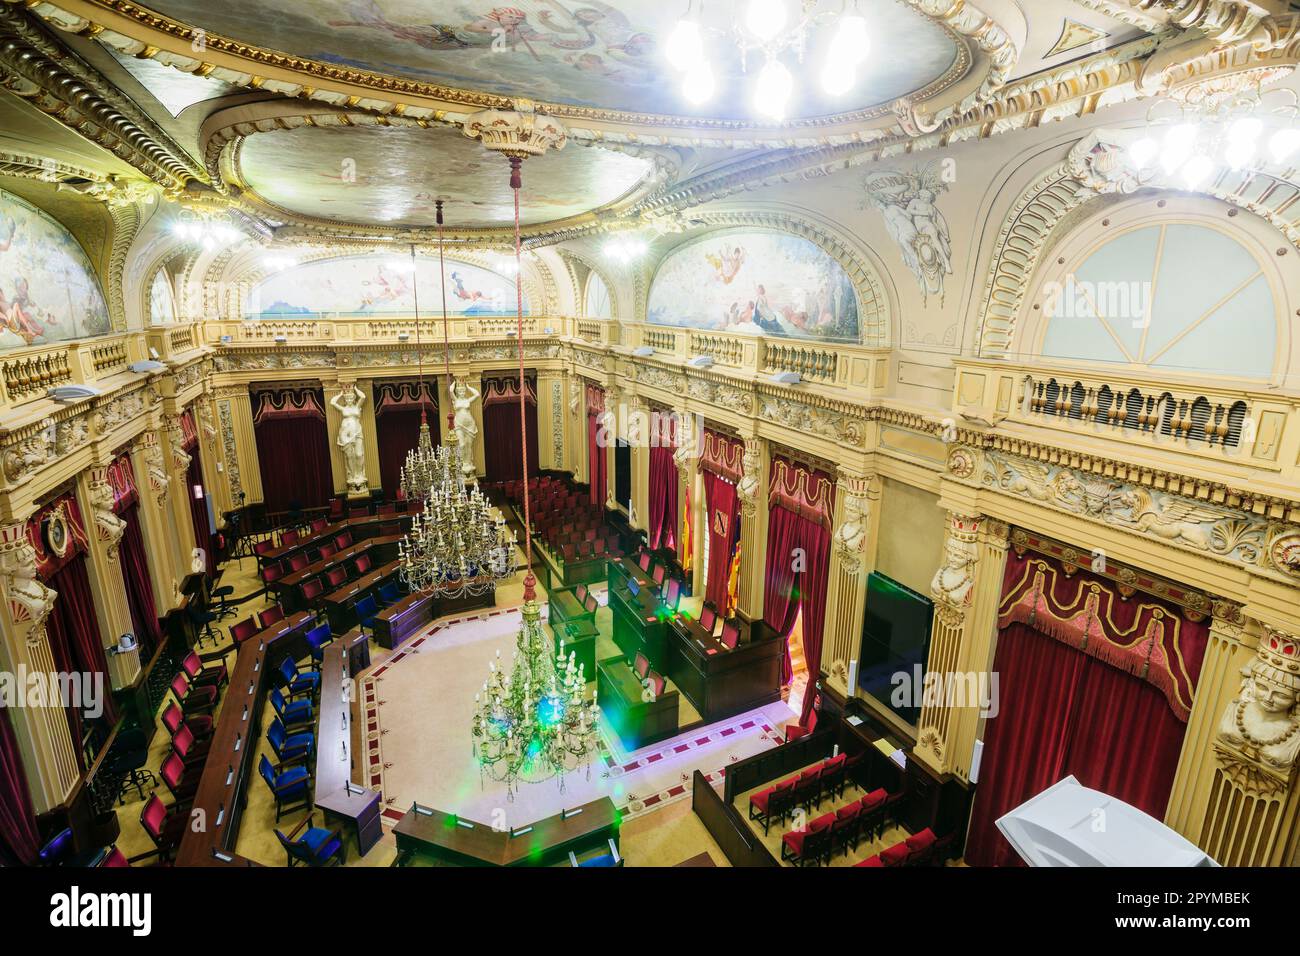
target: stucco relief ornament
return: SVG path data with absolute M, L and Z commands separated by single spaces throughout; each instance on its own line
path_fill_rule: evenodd
M 192 459 L 190 455 L 183 450 L 184 436 L 179 417 L 175 416 L 169 416 L 166 422 L 167 434 L 171 450 L 174 467 L 179 472 L 185 472 L 188 468 Z
M 100 540 L 106 542 L 108 556 L 112 559 L 116 559 L 118 546 L 127 526 L 126 522 L 114 513 L 115 496 L 111 485 L 101 471 L 90 483 L 90 499 L 97 535 Z
M 1266 626 L 1253 662 L 1242 671 L 1243 679 L 1239 694 L 1227 707 L 1220 722 L 1215 744 L 1216 753 L 1227 775 L 1236 785 L 1249 792 L 1267 797 L 1281 795 L 1288 787 L 1300 749 L 1300 638 Z
M 45 635 L 45 623 L 57 597 L 57 592 L 47 587 L 37 578 L 36 553 L 26 536 L 24 524 L 16 524 L 0 529 L 0 578 L 12 620 L 17 624 L 28 624 L 27 644 L 39 644 Z
M 844 510 L 843 521 L 835 535 L 835 552 L 849 574 L 857 573 L 861 565 L 861 556 L 867 535 L 868 505 L 866 500 L 857 496 L 847 496 L 844 500 Z
M 570 413 L 576 415 L 579 410 L 583 394 L 583 390 L 580 382 L 575 380 L 570 383 L 568 405 Z
M 550 149 L 563 149 L 567 141 L 567 130 L 557 119 L 536 112 L 533 102 L 517 98 L 513 103 L 515 110 L 484 110 L 469 115 L 463 123 L 462 131 L 465 136 L 479 140 L 487 149 L 519 156 L 538 156 Z
M 950 233 L 946 218 L 937 205 L 938 197 L 949 189 L 943 161 L 937 159 L 918 168 L 903 170 L 882 170 L 868 174 L 863 180 L 864 197 L 862 208 L 875 208 L 880 212 L 905 264 L 914 275 L 921 290 L 924 304 L 930 296 L 937 296 L 943 304 L 945 277 L 952 273 Z
M 353 384 L 330 399 L 330 404 L 342 415 L 336 442 L 343 453 L 347 488 L 350 495 L 357 496 L 368 494 L 369 490 L 365 467 L 364 435 L 361 414 L 365 399 L 364 394 Z
M 974 474 L 977 464 L 975 454 L 970 448 L 959 446 L 950 451 L 947 460 L 947 469 L 950 474 L 959 479 L 968 479 Z
M 684 479 L 688 478 L 691 468 L 691 461 L 698 457 L 697 436 L 693 421 L 689 416 L 679 416 L 678 421 L 678 429 L 676 437 L 677 445 L 673 455 L 675 466 L 680 476 Z
M 1291 530 L 1274 537 L 1269 549 L 1269 557 L 1275 567 L 1280 571 L 1293 577 L 1300 577 L 1300 531 Z
M 977 559 L 976 531 L 979 523 L 954 516 L 944 543 L 944 562 L 937 570 L 931 583 L 931 592 L 935 600 L 955 609 L 965 609 L 970 605 Z
M 1094 132 L 1079 142 L 1071 151 L 1066 161 L 1066 168 L 1070 175 L 1080 183 L 1079 196 L 1089 197 L 1095 194 L 1130 194 L 1148 184 L 1154 177 L 1157 167 L 1152 166 L 1150 171 L 1143 172 L 1130 162 L 1127 148 L 1132 140 L 1136 140 L 1141 131 L 1133 132 L 1120 130 L 1105 129 Z
M 760 453 L 758 442 L 754 440 L 746 440 L 742 460 L 742 475 L 737 485 L 737 496 L 741 502 L 743 516 L 752 518 L 756 513 L 760 488 L 759 469 Z
M 55 454 L 54 428 L 52 421 L 47 420 L 38 431 L 5 449 L 3 459 L 5 476 L 11 481 L 18 481 L 50 460 Z
M 161 450 L 151 432 L 142 436 L 144 451 L 144 458 L 151 489 L 155 492 L 157 503 L 161 506 L 167 499 L 171 479 L 166 471 Z

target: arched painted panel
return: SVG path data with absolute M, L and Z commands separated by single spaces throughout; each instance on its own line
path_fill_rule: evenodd
M 261 281 L 250 293 L 245 312 L 251 319 L 259 316 L 413 314 L 417 294 L 422 317 L 441 315 L 441 281 L 437 259 L 418 258 L 418 282 L 409 257 L 397 254 L 374 255 L 316 260 L 282 270 Z M 514 315 L 516 308 L 515 281 L 482 267 L 449 259 L 446 263 L 448 313 L 460 316 Z M 525 295 L 524 312 L 529 314 L 529 304 Z
M 1248 247 L 1224 232 L 1191 222 L 1168 222 L 1141 226 L 1116 236 L 1088 253 L 1068 274 L 1044 289 L 1044 310 L 1048 322 L 1041 350 L 1043 356 L 1142 365 L 1172 371 L 1189 371 L 1267 379 L 1273 371 L 1277 344 L 1277 305 L 1263 264 Z
M 855 289 L 841 265 L 815 243 L 801 237 L 772 232 L 743 230 L 709 234 L 672 250 L 660 265 L 649 294 L 646 317 L 650 323 L 708 330 L 744 332 L 802 339 L 857 342 L 859 338 L 859 309 Z
M 11 194 L 0 190 L 0 349 L 47 343 L 103 334 L 112 329 L 103 293 L 90 261 L 71 234 L 43 211 Z
M 177 320 L 172 286 L 165 269 L 160 268 L 155 272 L 150 289 L 149 305 L 150 325 L 158 325 L 173 323 Z
M 589 275 L 586 285 L 584 301 L 584 317 L 598 319 L 607 319 L 612 318 L 612 305 L 609 290 L 603 278 L 593 270 Z

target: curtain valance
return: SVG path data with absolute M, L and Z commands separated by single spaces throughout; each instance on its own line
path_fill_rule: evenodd
M 519 403 L 519 380 L 517 376 L 504 376 L 502 377 L 483 377 L 482 399 L 484 408 L 504 402 Z M 535 384 L 532 377 L 525 377 L 524 382 L 525 391 L 524 398 L 525 403 L 536 406 L 537 402 Z
M 770 473 L 769 496 L 769 507 L 779 507 L 787 509 L 820 525 L 829 530 L 833 527 L 834 495 L 834 482 L 830 476 L 820 471 L 810 471 L 805 467 L 778 456 L 773 459 Z
M 704 470 L 735 484 L 739 482 L 743 474 L 743 459 L 744 447 L 743 442 L 706 428 L 704 432 L 703 446 L 699 467 Z
M 437 392 L 433 382 L 417 382 L 398 382 L 377 384 L 375 387 L 376 397 L 375 409 L 377 417 L 392 411 L 424 408 L 430 415 L 436 417 L 438 406 Z
M 309 387 L 266 389 L 254 392 L 254 424 L 258 425 L 265 421 L 296 418 L 309 418 L 325 421 L 326 417 L 318 389 Z
M 107 477 L 114 494 L 114 513 L 120 513 L 128 508 L 138 500 L 138 493 L 134 477 L 133 468 L 129 455 L 124 453 L 113 460 L 107 468 Z

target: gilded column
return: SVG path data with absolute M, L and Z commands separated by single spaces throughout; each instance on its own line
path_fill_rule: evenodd
M 361 418 L 366 477 L 370 489 L 381 489 L 381 474 L 378 444 L 378 437 L 373 382 L 369 379 L 361 379 L 356 382 L 357 387 L 367 399 L 361 409 Z M 387 498 L 392 499 L 395 495 L 395 489 L 382 489 Z
M 190 407 L 197 431 L 200 452 L 199 457 L 205 492 L 211 500 L 213 516 L 218 528 L 225 525 L 224 515 L 236 506 L 236 500 L 232 496 L 224 447 L 216 441 L 216 431 L 214 426 L 211 406 L 215 399 L 214 395 L 202 394 L 194 400 Z M 234 469 L 237 475 L 239 468 L 238 461 L 234 461 Z
M 249 391 L 245 384 L 219 387 L 215 395 L 216 415 L 216 430 L 212 438 L 212 446 L 219 452 L 223 473 L 225 490 L 233 508 L 264 501 L 254 423 L 254 412 Z M 205 435 L 205 453 L 208 446 Z
M 590 477 L 587 456 L 587 423 L 585 395 L 585 381 L 581 376 L 571 375 L 568 380 L 568 395 L 567 399 L 569 430 L 569 438 L 567 444 L 567 467 L 571 472 L 576 483 L 590 483 Z
M 140 671 L 138 646 L 129 652 L 117 653 L 114 649 L 121 635 L 135 632 L 117 551 L 127 523 L 113 512 L 114 492 L 108 478 L 108 466 L 94 466 L 78 474 L 76 485 L 78 504 L 86 520 L 88 543 L 88 574 L 94 598 L 101 645 L 104 649 L 112 689 L 120 689 L 133 683 Z
M 703 552 L 700 496 L 702 487 L 699 466 L 699 455 L 702 442 L 702 423 L 687 411 L 677 410 L 676 415 L 676 447 L 674 454 L 678 485 L 678 519 L 675 539 L 678 543 L 679 558 L 691 576 L 691 594 L 701 595 L 705 584 L 702 574 Z M 689 542 L 685 536 L 689 520 L 691 535 Z
M 631 478 L 631 494 L 630 524 L 649 532 L 648 486 L 649 482 L 649 407 L 642 397 L 634 395 L 629 399 L 625 432 L 625 436 L 630 448 Z
M 856 688 L 849 686 L 849 665 L 858 659 L 864 616 L 867 577 L 874 564 L 874 538 L 878 525 L 880 480 L 840 468 L 836 483 L 833 545 L 822 648 L 822 670 L 826 674 L 828 686 L 847 697 L 855 696 Z
M 26 537 L 25 519 L 0 528 L 0 633 L 0 666 L 12 675 L 56 674 L 45 625 L 58 594 L 40 582 L 36 571 L 36 554 Z M 18 743 L 26 779 L 36 813 L 43 813 L 62 803 L 78 781 L 80 774 L 76 749 L 61 701 L 37 701 L 31 706 L 5 708 Z
M 179 603 L 180 582 L 184 575 L 177 568 L 171 543 L 176 534 L 174 514 L 167 501 L 174 483 L 166 468 L 157 432 L 150 430 L 141 433 L 132 445 L 130 451 L 140 499 L 138 512 L 150 572 L 156 610 L 162 615 Z
M 912 690 L 922 698 L 915 755 L 940 773 L 952 772 L 965 779 L 969 772 L 971 754 L 985 703 L 992 704 L 993 684 L 989 675 L 998 603 L 1005 566 L 1008 530 L 1006 524 L 983 516 L 949 512 L 943 560 L 930 585 L 935 604 L 930 647 L 923 686 Z
M 744 437 L 743 472 L 737 491 L 741 506 L 740 563 L 737 586 L 737 607 L 751 620 L 762 618 L 764 610 L 764 586 L 766 571 L 766 545 L 769 514 L 768 495 L 768 477 L 770 470 L 770 451 L 766 441 L 756 436 Z
M 165 417 L 165 430 L 163 458 L 179 493 L 168 496 L 172 514 L 172 522 L 175 534 L 169 538 L 175 566 L 182 579 L 193 571 L 192 551 L 196 546 L 194 526 L 191 514 L 191 500 L 195 492 L 189 485 L 187 471 L 192 458 L 183 448 L 183 435 L 179 416 L 170 415 Z
M 1237 693 L 1220 714 L 1212 744 L 1215 764 L 1199 845 L 1222 866 L 1267 866 L 1292 865 L 1300 832 L 1300 798 L 1295 784 L 1297 756 L 1300 752 L 1300 717 L 1295 710 L 1300 698 L 1300 636 L 1265 624 L 1254 655 L 1243 669 Z
M 537 381 L 538 421 L 538 468 L 546 470 L 563 470 L 565 466 L 565 424 L 563 378 L 559 372 L 539 373 Z

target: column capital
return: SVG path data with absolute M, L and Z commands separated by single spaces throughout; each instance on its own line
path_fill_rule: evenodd
M 108 466 L 95 466 L 87 471 L 87 497 L 90 504 L 97 538 L 105 544 L 105 552 L 110 561 L 114 562 L 118 561 L 118 547 L 127 525 L 114 511 L 115 494 L 108 476 Z
M 743 437 L 744 447 L 742 461 L 742 475 L 737 485 L 737 495 L 741 502 L 743 516 L 753 518 L 761 501 L 764 483 L 763 468 L 766 449 L 766 441 L 755 435 Z
M 931 594 L 936 603 L 936 614 L 943 608 L 963 614 L 970 605 L 978 556 L 978 542 L 983 516 L 963 514 L 949 511 L 944 546 L 944 559 L 931 581 Z
M 26 537 L 26 522 L 4 525 L 0 530 L 0 585 L 3 589 L 8 614 L 21 633 L 25 629 L 27 645 L 41 644 L 45 637 L 45 622 L 53 608 L 58 593 L 39 581 L 36 563 L 36 551 Z

